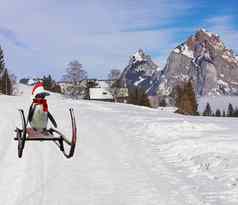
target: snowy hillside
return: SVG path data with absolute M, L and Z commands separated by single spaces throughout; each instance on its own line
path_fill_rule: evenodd
M 57 119 L 60 129 L 66 133 L 70 133 L 70 124 L 67 109 L 72 106 L 76 112 L 79 137 L 74 158 L 67 160 L 52 142 L 32 142 L 26 143 L 22 159 L 17 159 L 17 143 L 13 140 L 15 127 L 19 120 L 17 109 L 22 107 L 26 110 L 30 103 L 30 89 L 26 87 L 20 87 L 24 91 L 22 95 L 13 97 L 0 95 L 0 132 L 1 136 L 0 151 L 0 194 L 1 204 L 14 205 L 53 205 L 64 204 L 75 205 L 81 204 L 88 205 L 159 205 L 238 205 L 238 154 L 237 119 L 225 118 L 194 117 L 177 115 L 168 110 L 158 110 L 130 105 L 85 101 L 73 101 L 54 94 L 49 97 L 49 108 Z

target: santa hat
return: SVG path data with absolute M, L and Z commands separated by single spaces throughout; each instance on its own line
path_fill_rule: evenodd
M 45 91 L 44 86 L 42 82 L 37 82 L 39 83 L 36 83 L 32 90 L 32 97 L 35 98 L 37 94 L 42 94 L 49 95 L 49 93 Z

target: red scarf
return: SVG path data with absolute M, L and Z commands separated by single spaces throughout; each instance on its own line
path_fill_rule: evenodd
M 33 99 L 33 103 L 39 105 L 43 105 L 43 110 L 44 112 L 48 112 L 48 107 L 47 100 L 46 99 L 36 98 L 37 99 Z

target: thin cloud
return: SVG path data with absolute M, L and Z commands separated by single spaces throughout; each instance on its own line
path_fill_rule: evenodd
M 12 34 L 4 35 L 16 45 L 21 46 L 21 43 L 31 45 L 33 52 L 29 49 L 22 50 L 13 48 L 9 43 L 3 42 L 8 57 L 7 62 L 12 69 L 20 76 L 27 72 L 33 75 L 40 71 L 43 72 L 55 73 L 56 77 L 60 78 L 68 62 L 77 58 L 83 64 L 85 69 L 89 72 L 89 77 L 98 77 L 107 76 L 107 72 L 112 68 L 118 68 L 123 69 L 128 62 L 129 55 L 131 55 L 139 48 L 145 49 L 149 54 L 166 56 L 172 48 L 176 46 L 179 33 L 182 33 L 186 26 L 180 29 L 174 29 L 175 22 L 181 17 L 191 14 L 196 6 L 196 10 L 200 6 L 193 1 L 179 0 L 153 0 L 149 1 L 145 0 L 137 1 L 119 0 L 99 0 L 79 1 L 75 0 L 69 1 L 47 0 L 36 1 L 26 0 L 21 1 L 15 0 L 10 0 L 1 3 L 0 24 L 4 28 L 11 28 Z M 19 39 L 27 39 L 27 43 L 23 42 Z
M 17 37 L 16 33 L 9 29 L 0 27 L 0 35 L 11 42 L 16 46 L 22 48 L 30 48 L 27 44 L 22 41 L 20 41 Z

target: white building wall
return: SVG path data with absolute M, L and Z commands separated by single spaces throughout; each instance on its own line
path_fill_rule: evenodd
M 89 89 L 90 99 L 93 100 L 113 100 L 113 97 L 111 93 L 105 88 L 91 88 Z

